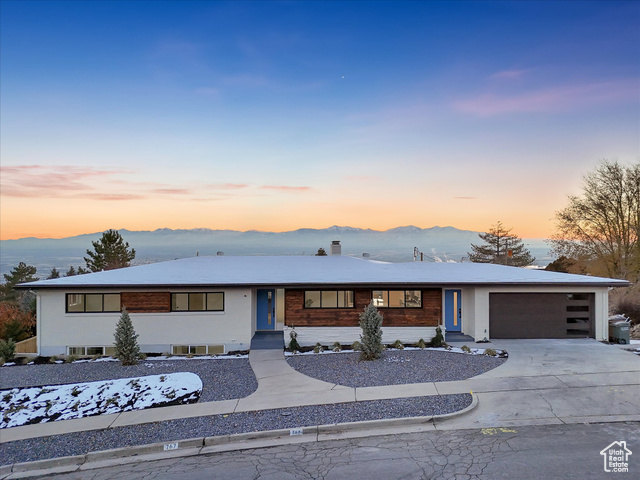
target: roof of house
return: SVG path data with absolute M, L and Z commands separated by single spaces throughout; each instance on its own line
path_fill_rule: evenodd
M 42 280 L 20 285 L 24 288 L 66 288 L 149 287 L 254 286 L 367 285 L 511 285 L 603 286 L 628 286 L 629 281 L 535 270 L 489 264 L 467 263 L 432 263 L 428 262 L 390 263 L 337 255 L 333 256 L 201 256 L 49 280 Z

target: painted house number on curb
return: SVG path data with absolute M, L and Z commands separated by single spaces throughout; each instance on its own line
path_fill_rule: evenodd
M 303 433 L 303 429 L 301 428 L 294 428 L 290 429 L 290 436 L 297 435 L 302 435 Z
M 166 451 L 175 450 L 179 448 L 179 443 L 172 443 L 168 444 L 165 444 L 164 447 L 164 451 Z

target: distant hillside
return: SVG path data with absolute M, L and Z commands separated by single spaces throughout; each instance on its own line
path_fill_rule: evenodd
M 342 255 L 359 256 L 366 252 L 370 254 L 370 258 L 394 262 L 413 261 L 414 246 L 424 253 L 424 261 L 460 261 L 467 256 L 471 243 L 479 244 L 478 232 L 438 226 L 424 229 L 413 226 L 398 227 L 383 231 L 337 226 L 324 229 L 314 229 L 304 228 L 287 232 L 274 232 L 197 229 L 160 229 L 153 231 L 139 231 L 119 230 L 123 237 L 136 251 L 136 264 L 202 255 L 216 255 L 218 251 L 228 255 L 314 255 L 321 246 L 329 253 L 330 241 L 341 240 Z M 60 239 L 28 238 L 0 241 L 0 273 L 6 273 L 21 261 L 37 267 L 39 276 L 47 276 L 53 266 L 64 273 L 70 266 L 84 265 L 83 257 L 93 241 L 101 237 L 102 231 Z M 551 261 L 546 244 L 541 239 L 524 239 L 525 244 L 536 258 L 539 265 L 545 265 Z

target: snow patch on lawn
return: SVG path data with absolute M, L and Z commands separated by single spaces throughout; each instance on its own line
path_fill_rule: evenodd
M 164 406 L 194 403 L 199 399 L 203 386 L 200 376 L 189 372 L 174 373 L 94 382 L 38 387 L 17 388 L 0 391 L 0 428 L 4 428 L 106 414 Z
M 231 359 L 248 358 L 248 354 L 238 354 L 234 355 L 214 355 L 190 356 L 192 357 L 184 356 L 164 355 L 158 356 L 148 357 L 143 361 L 184 360 L 222 360 Z M 99 357 L 101 358 L 89 359 L 83 359 L 75 360 L 69 363 L 111 362 L 119 362 L 118 359 L 111 357 Z M 18 365 L 16 362 L 7 362 L 0 366 L 9 367 Z M 49 363 L 62 364 L 66 363 L 64 360 L 56 360 Z M 27 365 L 33 365 L 36 363 L 32 361 L 25 364 Z
M 217 355 L 209 356 L 194 356 L 190 357 L 184 356 L 176 356 L 172 355 L 168 356 L 160 355 L 162 356 L 146 357 L 145 361 L 173 360 L 222 360 L 229 359 L 248 358 L 248 354 L 239 354 L 235 355 L 225 355 L 215 356 Z

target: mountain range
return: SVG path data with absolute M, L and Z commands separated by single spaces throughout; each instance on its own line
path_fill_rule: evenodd
M 136 250 L 136 258 L 132 264 L 141 264 L 200 255 L 215 255 L 219 253 L 229 255 L 314 255 L 321 246 L 329 254 L 331 241 L 341 241 L 342 255 L 361 256 L 366 252 L 371 259 L 395 262 L 405 262 L 414 260 L 414 247 L 423 253 L 423 261 L 468 261 L 467 253 L 471 248 L 471 244 L 482 244 L 477 232 L 448 227 L 421 228 L 414 226 L 398 227 L 383 231 L 342 226 L 333 226 L 325 229 L 303 228 L 285 232 L 215 230 L 203 228 L 189 229 L 174 229 L 163 228 L 152 231 L 141 231 L 119 230 L 125 241 Z M 37 267 L 39 276 L 45 278 L 54 266 L 63 273 L 71 266 L 84 266 L 85 251 L 92 248 L 91 242 L 100 239 L 102 232 L 56 239 L 44 238 L 26 238 L 0 241 L 0 273 L 6 273 L 21 261 Z M 535 258 L 537 265 L 545 265 L 552 261 L 548 247 L 543 239 L 522 239 Z

